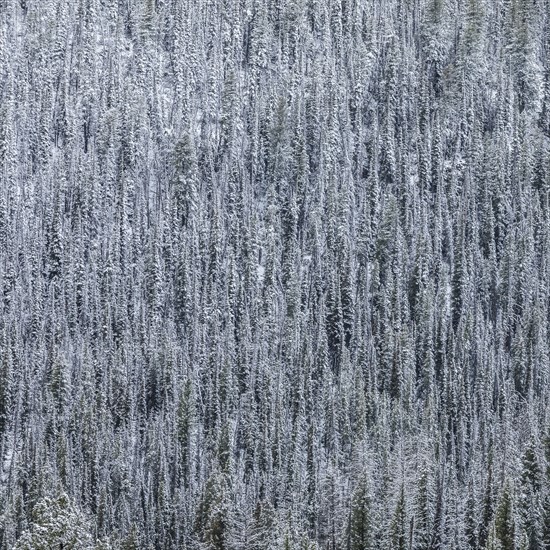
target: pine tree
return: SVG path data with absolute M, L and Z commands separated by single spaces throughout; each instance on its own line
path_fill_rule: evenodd
M 429 550 L 431 538 L 432 526 L 432 518 L 431 505 L 432 501 L 431 490 L 429 480 L 429 474 L 427 470 L 423 469 L 420 474 L 416 506 L 414 529 L 414 546 L 415 550 Z
M 534 445 L 530 445 L 526 450 L 523 456 L 522 465 L 522 490 L 519 504 L 521 512 L 524 533 L 528 550 L 540 550 L 543 548 L 542 543 L 542 514 L 540 498 L 541 479 L 542 473 L 538 464 Z
M 495 510 L 495 494 L 494 496 L 495 489 L 493 483 L 493 451 L 491 445 L 488 458 L 488 472 L 483 501 L 481 521 L 479 529 L 479 536 L 478 538 L 480 546 L 485 545 L 491 526 L 491 524 Z
M 191 381 L 187 380 L 180 398 L 177 413 L 177 435 L 180 447 L 181 459 L 181 469 L 185 487 L 188 484 L 190 471 L 190 440 L 193 416 L 192 407 L 193 409 L 191 390 Z
M 541 530 L 542 546 L 545 550 L 550 550 L 550 495 L 547 495 L 544 500 L 543 505 L 542 526 Z
M 473 549 L 477 548 L 478 532 L 479 519 L 477 514 L 475 498 L 473 491 L 473 484 L 470 482 L 468 494 L 468 498 L 466 503 L 465 532 L 468 548 Z
M 272 505 L 267 501 L 258 501 L 255 508 L 253 516 L 253 521 L 250 534 L 250 541 L 249 546 L 251 550 L 269 550 L 272 544 L 275 527 L 275 519 L 274 515 L 275 511 Z
M 407 538 L 407 532 L 404 488 L 402 484 L 400 491 L 399 498 L 393 516 L 390 529 L 390 548 L 393 550 L 406 550 L 408 545 Z
M 55 498 L 45 497 L 36 504 L 32 512 L 32 523 L 29 530 L 23 533 L 15 546 L 15 550 L 51 550 L 57 548 L 61 548 L 69 550 L 94 550 L 94 546 L 87 518 L 72 504 L 66 494 L 62 493 Z
M 496 511 L 495 518 L 495 530 L 496 536 L 503 550 L 515 550 L 516 546 L 516 528 L 514 514 L 513 496 L 509 485 L 506 484 Z
M 359 482 L 352 497 L 349 523 L 348 528 L 349 532 L 349 536 L 348 550 L 369 550 L 373 547 L 374 540 L 373 518 L 372 505 L 366 478 L 362 477 Z
M 228 522 L 229 518 L 228 511 L 228 492 L 229 488 L 225 475 L 221 473 L 214 473 L 210 477 L 203 492 L 195 520 L 195 532 L 198 539 L 204 546 L 205 549 L 212 550 L 226 550 L 228 547 Z

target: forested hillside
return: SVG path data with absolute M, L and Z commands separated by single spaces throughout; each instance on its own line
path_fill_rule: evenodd
M 0 550 L 549 550 L 550 539 L 550 0 L 0 0 Z

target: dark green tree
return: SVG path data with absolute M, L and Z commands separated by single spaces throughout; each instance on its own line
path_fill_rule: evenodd
M 362 476 L 355 490 L 352 498 L 349 521 L 348 550 L 369 550 L 374 548 L 374 528 L 372 503 L 372 499 L 369 493 L 368 483 L 366 476 Z
M 500 501 L 495 514 L 495 530 L 496 536 L 501 546 L 502 550 L 516 550 L 516 526 L 514 514 L 514 499 L 512 491 L 508 483 L 507 483 L 501 496 Z

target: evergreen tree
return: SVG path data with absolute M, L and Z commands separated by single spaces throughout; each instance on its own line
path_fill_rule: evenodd
M 368 550 L 374 547 L 373 532 L 374 534 L 372 504 L 366 479 L 361 478 L 352 498 L 349 523 L 349 536 L 348 550 Z
M 495 530 L 496 536 L 501 546 L 502 550 L 515 550 L 516 546 L 516 528 L 514 512 L 513 496 L 509 485 L 507 483 L 500 498 L 500 501 L 495 514 Z
M 32 513 L 32 523 L 29 529 L 23 533 L 14 547 L 18 550 L 50 550 L 56 548 L 61 548 L 71 550 L 91 550 L 95 548 L 87 519 L 70 501 L 66 494 L 62 493 L 55 498 L 45 497 L 34 506 Z
M 404 550 L 407 548 L 408 544 L 405 503 L 405 497 L 404 488 L 402 485 L 392 521 L 390 531 L 390 543 L 392 550 Z

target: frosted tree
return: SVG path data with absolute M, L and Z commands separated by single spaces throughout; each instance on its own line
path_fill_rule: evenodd
M 32 522 L 29 528 L 18 540 L 15 546 L 15 550 L 42 550 L 58 548 L 80 550 L 91 550 L 97 548 L 94 544 L 90 529 L 89 519 L 70 502 L 67 495 L 63 493 L 56 497 L 44 497 L 34 507 L 32 513 Z

